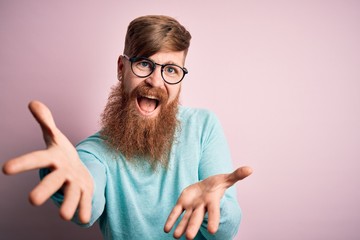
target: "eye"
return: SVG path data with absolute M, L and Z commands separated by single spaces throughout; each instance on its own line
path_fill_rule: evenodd
M 175 71 L 175 69 L 171 67 L 169 67 L 166 69 L 168 73 L 174 73 Z
M 151 62 L 150 62 L 146 60 L 141 60 L 137 62 L 136 63 L 136 67 L 140 69 L 151 69 L 152 67 L 152 66 Z
M 165 73 L 169 75 L 179 75 L 180 71 L 180 68 L 178 66 L 172 65 L 167 65 L 164 69 Z

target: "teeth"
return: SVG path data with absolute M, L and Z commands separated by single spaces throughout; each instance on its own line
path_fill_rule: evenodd
M 142 96 L 150 99 L 158 100 L 159 99 L 154 96 L 150 96 L 146 95 L 147 96 Z

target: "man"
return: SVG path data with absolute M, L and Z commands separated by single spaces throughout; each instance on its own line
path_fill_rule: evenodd
M 231 161 L 228 147 L 221 127 L 215 116 L 207 110 L 185 108 L 179 105 L 181 82 L 188 72 L 184 65 L 191 38 L 190 33 L 174 19 L 166 16 L 144 16 L 133 20 L 130 24 L 126 35 L 124 53 L 118 60 L 118 75 L 119 83 L 113 88 L 102 116 L 102 129 L 77 145 L 76 149 L 57 128 L 48 108 L 40 102 L 34 101 L 29 104 L 30 110 L 41 126 L 47 146 L 46 150 L 36 151 L 10 160 L 2 167 L 5 174 L 14 174 L 33 169 L 40 169 L 42 180 L 30 194 L 30 201 L 35 205 L 42 205 L 50 196 L 59 205 L 61 217 L 87 227 L 98 221 L 105 239 L 168 239 L 183 237 L 189 239 L 232 239 L 237 232 L 241 216 L 234 188 L 230 188 L 233 184 L 251 174 L 251 168 L 243 167 L 231 173 Z

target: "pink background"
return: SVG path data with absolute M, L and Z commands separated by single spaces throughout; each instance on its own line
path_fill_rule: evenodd
M 2 137 L 0 141 L 0 160 L 2 165 L 5 160 L 23 153 L 44 147 L 39 127 L 27 109 L 27 103 L 32 99 L 42 100 L 51 108 L 59 127 L 75 143 L 99 129 L 99 115 L 104 107 L 110 87 L 116 82 L 116 61 L 123 48 L 124 35 L 128 24 L 135 17 L 147 14 L 164 14 L 174 16 L 189 29 L 193 38 L 186 66 L 190 73 L 183 82 L 182 103 L 188 106 L 208 108 L 214 111 L 221 120 L 231 148 L 234 165 L 251 165 L 255 171 L 253 175 L 237 185 L 238 196 L 244 215 L 237 239 L 257 240 L 270 239 L 285 240 L 360 239 L 360 47 L 360 2 L 355 0 L 321 1 L 176 1 L 24 1 L 0 1 L 0 130 Z M 9 177 L 0 173 L 0 239 L 100 239 L 98 226 L 88 230 L 59 219 L 57 209 L 50 201 L 41 207 L 32 207 L 27 201 L 28 192 L 38 183 L 38 172 L 34 171 Z

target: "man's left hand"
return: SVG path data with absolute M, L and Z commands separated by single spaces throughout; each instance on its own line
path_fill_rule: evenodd
M 169 216 L 165 224 L 164 229 L 165 232 L 170 232 L 176 221 L 181 215 L 185 210 L 185 212 L 180 222 L 174 232 L 174 237 L 179 238 L 186 232 L 186 239 L 194 239 L 199 230 L 205 215 L 208 211 L 208 228 L 209 233 L 214 234 L 217 232 L 220 220 L 220 202 L 226 190 L 237 182 L 247 177 L 252 173 L 252 169 L 249 167 L 241 167 L 229 174 L 220 174 L 209 177 L 184 189 L 179 198 L 175 206 Z

